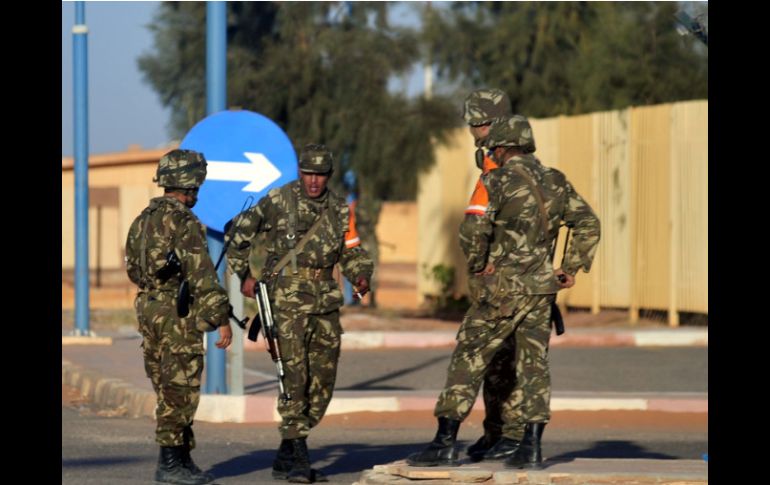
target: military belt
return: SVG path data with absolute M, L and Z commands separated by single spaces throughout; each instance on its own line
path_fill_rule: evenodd
M 281 270 L 280 275 L 286 277 L 291 277 L 317 281 L 324 280 L 329 280 L 333 279 L 333 268 L 321 268 L 299 267 L 297 269 L 297 273 L 293 274 L 290 268 L 285 267 Z

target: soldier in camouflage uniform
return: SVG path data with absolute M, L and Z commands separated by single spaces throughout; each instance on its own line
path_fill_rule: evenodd
M 439 397 L 434 411 L 439 423 L 436 436 L 426 449 L 409 457 L 409 464 L 418 466 L 457 465 L 457 455 L 454 446 L 459 425 L 470 413 L 485 371 L 507 339 L 515 351 L 516 382 L 510 398 L 504 401 L 502 409 L 502 438 L 521 443 L 505 463 L 508 468 L 539 468 L 542 461 L 540 442 L 544 428 L 550 417 L 550 378 L 547 353 L 550 334 L 550 305 L 559 289 L 573 287 L 578 269 L 589 271 L 599 242 L 600 228 L 598 217 L 560 171 L 543 166 L 533 154 L 535 142 L 527 119 L 518 115 L 492 122 L 485 144 L 501 167 L 482 176 L 482 188 L 473 194 L 470 205 L 479 211 L 480 221 L 476 226 L 465 226 L 460 242 L 471 272 L 478 274 L 484 284 L 473 287 L 473 305 L 466 315 L 457 336 L 458 342 L 452 356 L 444 389 Z M 554 270 L 551 259 L 551 249 L 563 221 L 571 226 L 574 234 L 561 268 Z
M 226 237 L 232 241 L 228 250 L 228 260 L 232 270 L 242 280 L 242 294 L 254 299 L 256 279 L 250 272 L 248 257 L 255 237 L 260 233 L 266 233 L 266 264 L 260 277 L 268 282 L 269 294 L 277 330 L 279 347 L 284 360 L 286 392 L 293 398 L 288 401 L 278 400 L 278 411 L 282 418 L 279 428 L 282 439 L 273 467 L 273 477 L 299 483 L 309 483 L 322 479 L 321 475 L 310 467 L 306 439 L 311 429 L 320 422 L 331 399 L 336 377 L 342 330 L 339 319 L 339 309 L 343 303 L 342 293 L 332 274 L 334 265 L 339 263 L 344 275 L 362 295 L 368 291 L 372 270 L 372 262 L 362 248 L 356 232 L 354 217 L 344 199 L 326 188 L 333 166 L 332 154 L 322 145 L 307 145 L 301 152 L 299 160 L 300 179 L 270 191 L 255 206 L 235 217 Z M 295 249 L 306 234 L 316 229 L 299 252 Z M 282 259 L 287 262 L 281 267 L 276 266 Z
M 173 150 L 161 157 L 155 181 L 164 188 L 164 195 L 153 199 L 131 225 L 126 242 L 126 261 L 128 277 L 140 287 L 135 302 L 146 372 L 157 395 L 156 420 L 156 440 L 160 447 L 160 455 L 155 480 L 162 483 L 191 484 L 209 483 L 215 477 L 201 471 L 190 458 L 190 451 L 196 445 L 191 425 L 199 402 L 201 376 L 204 364 L 203 331 L 219 330 L 220 339 L 215 345 L 224 349 L 231 343 L 232 334 L 228 319 L 229 304 L 225 291 L 219 284 L 207 247 L 204 227 L 190 210 L 196 203 L 198 190 L 206 175 L 206 162 L 202 154 L 189 150 Z M 189 283 L 191 302 L 188 315 L 182 319 L 177 313 L 177 296 L 180 285 L 185 280 Z
M 510 397 L 515 383 L 515 370 L 514 351 L 510 339 L 505 341 L 492 360 L 484 377 L 483 396 L 485 406 L 484 433 L 475 443 L 468 447 L 467 453 L 473 461 L 488 460 L 502 460 L 513 454 L 518 446 L 518 442 L 512 442 L 502 438 L 502 406 L 504 401 Z M 499 167 L 483 146 L 493 121 L 499 118 L 506 118 L 512 116 L 510 100 L 504 92 L 498 89 L 481 89 L 473 92 L 466 98 L 464 105 L 464 118 L 477 146 L 476 163 L 483 175 Z M 483 231 L 476 229 L 484 224 L 483 213 L 479 208 L 471 206 L 466 209 L 464 219 L 460 228 L 461 239 L 468 236 L 482 237 Z M 473 272 L 469 272 L 470 303 L 474 304 L 473 295 L 477 294 L 477 287 L 484 284 L 483 278 Z M 477 247 L 482 241 L 465 240 L 464 244 L 469 247 Z M 480 177 L 475 188 L 476 193 L 482 189 L 482 182 Z M 517 403 L 508 403 L 508 407 L 514 407 Z

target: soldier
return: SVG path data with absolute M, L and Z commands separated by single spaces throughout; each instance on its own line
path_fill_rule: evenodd
M 502 410 L 502 438 L 521 443 L 506 460 L 506 467 L 539 468 L 542 461 L 540 442 L 544 428 L 550 417 L 550 379 L 547 356 L 550 333 L 550 305 L 559 289 L 573 287 L 577 270 L 590 271 L 600 234 L 599 219 L 560 171 L 544 167 L 532 153 L 535 147 L 531 128 L 526 118 L 517 115 L 492 122 L 485 145 L 493 150 L 493 158 L 501 167 L 482 176 L 482 189 L 474 193 L 470 203 L 479 209 L 480 223 L 472 228 L 480 234 L 464 234 L 460 243 L 468 262 L 468 269 L 479 276 L 484 284 L 475 286 L 474 304 L 468 311 L 458 333 L 458 342 L 452 356 L 444 389 L 438 399 L 434 412 L 438 420 L 438 430 L 434 439 L 423 451 L 409 456 L 408 464 L 418 466 L 457 465 L 457 456 L 454 445 L 460 424 L 470 413 L 486 370 L 506 339 L 515 350 L 516 380 L 510 401 L 521 404 L 511 408 L 504 404 Z M 561 268 L 553 269 L 551 249 L 562 221 L 571 226 L 574 234 Z
M 126 262 L 129 279 L 140 287 L 135 303 L 142 343 L 145 369 L 157 396 L 156 419 L 156 441 L 160 446 L 160 455 L 155 477 L 156 482 L 182 484 L 203 484 L 215 479 L 211 474 L 202 472 L 191 459 L 190 452 L 196 445 L 191 425 L 199 402 L 201 376 L 204 364 L 203 332 L 218 330 L 220 338 L 215 346 L 224 349 L 231 343 L 232 333 L 228 319 L 229 305 L 225 290 L 219 285 L 216 273 L 208 253 L 204 227 L 190 210 L 196 203 L 198 190 L 206 175 L 206 162 L 202 154 L 191 150 L 171 150 L 160 159 L 155 180 L 164 190 L 164 195 L 153 199 L 131 225 L 126 242 Z M 189 314 L 178 316 L 177 295 L 184 280 L 190 289 Z
M 261 276 L 268 283 L 280 350 L 285 364 L 285 386 L 291 400 L 279 400 L 278 411 L 282 418 L 279 428 L 282 439 L 273 467 L 273 477 L 299 483 L 326 480 L 318 471 L 311 469 L 306 439 L 311 429 L 320 422 L 331 399 L 336 376 L 342 330 L 339 320 L 339 309 L 343 303 L 342 293 L 332 275 L 334 265 L 340 263 L 343 274 L 363 296 L 368 290 L 372 271 L 372 262 L 361 246 L 355 227 L 355 221 L 345 200 L 326 188 L 333 166 L 332 153 L 322 145 L 311 144 L 304 147 L 299 158 L 300 179 L 272 190 L 255 205 L 235 218 L 227 234 L 231 242 L 228 252 L 229 265 L 242 281 L 241 292 L 254 299 L 256 280 L 249 269 L 248 258 L 254 238 L 260 233 L 266 233 L 266 263 Z
M 513 454 L 518 446 L 518 442 L 502 439 L 502 405 L 511 395 L 515 381 L 515 370 L 514 351 L 510 340 L 506 340 L 494 357 L 484 377 L 483 396 L 485 406 L 484 433 L 475 443 L 468 447 L 467 452 L 472 461 L 504 459 Z M 475 141 L 476 150 L 476 163 L 483 175 L 499 167 L 483 148 L 483 144 L 488 135 L 491 124 L 495 119 L 512 116 L 511 104 L 507 95 L 499 89 L 481 89 L 473 92 L 466 98 L 464 105 L 464 118 Z M 482 237 L 483 231 L 475 229 L 484 224 L 484 211 L 472 204 L 465 211 L 465 216 L 460 228 L 460 238 L 467 247 L 478 247 L 482 242 L 468 239 L 474 237 Z M 469 272 L 470 303 L 475 304 L 473 297 L 477 292 L 477 286 L 484 284 L 481 277 Z M 484 188 L 480 177 L 473 193 L 478 193 Z M 514 407 L 517 403 L 507 402 L 507 406 Z

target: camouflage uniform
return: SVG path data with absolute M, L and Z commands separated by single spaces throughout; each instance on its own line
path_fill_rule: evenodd
M 533 154 L 527 153 L 507 159 L 501 168 L 482 176 L 483 187 L 488 195 L 486 208 L 480 196 L 478 224 L 463 227 L 461 246 L 466 256 L 470 273 L 481 272 L 489 262 L 496 266 L 493 274 L 479 277 L 481 284 L 474 286 L 474 303 L 465 318 L 458 334 L 458 344 L 453 354 L 446 385 L 435 408 L 435 414 L 462 421 L 470 411 L 476 396 L 481 377 L 498 349 L 509 339 L 515 344 L 516 383 L 511 396 L 503 406 L 503 435 L 520 441 L 526 423 L 547 423 L 550 418 L 550 379 L 547 356 L 550 333 L 550 305 L 558 290 L 551 259 L 551 251 L 562 221 L 573 226 L 573 237 L 562 265 L 564 271 L 573 275 L 580 269 L 589 272 L 600 236 L 599 219 L 560 171 L 543 166 Z M 528 122 L 523 117 L 516 116 L 494 123 L 487 142 L 488 146 L 494 147 L 511 138 L 532 140 L 532 146 L 522 151 L 534 151 L 534 142 Z M 543 220 L 537 194 L 529 180 L 534 181 L 540 189 L 547 219 Z M 501 142 L 495 131 L 497 123 L 504 136 Z M 526 147 L 522 142 L 511 146 Z
M 488 367 L 484 377 L 483 398 L 485 406 L 484 435 L 466 450 L 473 460 L 482 459 L 487 451 L 495 445 L 502 435 L 503 421 L 503 404 L 512 409 L 518 404 L 509 400 L 516 381 L 513 340 L 509 338 L 504 340 Z M 500 117 L 508 117 L 512 114 L 509 97 L 502 91 L 497 89 L 481 89 L 471 93 L 464 102 L 463 120 L 471 127 L 488 124 Z M 471 205 L 465 212 L 464 219 L 460 227 L 460 239 L 467 247 L 476 247 L 482 241 L 474 241 L 473 237 L 482 237 L 483 232 L 480 228 L 484 223 L 482 218 L 483 212 Z M 478 148 L 476 156 L 479 167 L 483 175 L 498 168 L 498 164 L 483 149 L 483 139 L 477 138 L 474 143 Z M 469 297 L 472 304 L 477 304 L 473 297 L 477 293 L 476 287 L 485 283 L 473 272 L 469 272 L 468 281 L 470 292 Z M 475 185 L 475 193 L 483 190 L 481 177 Z
M 142 345 L 145 369 L 157 396 L 156 419 L 156 442 L 162 447 L 187 446 L 187 455 L 196 446 L 192 430 L 193 419 L 199 402 L 201 377 L 204 363 L 203 332 L 228 324 L 228 301 L 225 290 L 219 285 L 216 273 L 208 253 L 204 227 L 187 206 L 175 198 L 164 196 L 154 198 L 130 226 L 126 244 L 126 265 L 129 278 L 140 287 L 134 304 L 142 337 Z M 169 184 L 164 166 L 172 172 L 194 152 L 174 149 L 161 160 L 158 179 L 161 186 Z M 199 186 L 205 176 L 205 162 L 201 155 L 198 159 L 203 168 L 192 174 L 179 171 L 171 175 L 174 186 L 182 189 Z M 177 293 L 183 279 L 189 282 L 191 298 L 190 312 L 184 319 L 177 315 Z M 181 267 L 174 274 L 162 276 L 169 252 L 175 253 Z
M 600 230 L 598 218 L 560 171 L 544 167 L 530 152 L 507 158 L 501 167 L 481 176 L 482 186 L 472 197 L 470 207 L 478 213 L 476 224 L 462 226 L 461 243 L 471 273 L 481 272 L 489 264 L 495 265 L 493 273 L 479 277 L 479 283 L 471 286 L 473 303 L 459 329 L 456 346 L 451 359 L 446 382 L 433 412 L 440 422 L 436 438 L 423 452 L 409 456 L 407 461 L 412 465 L 457 464 L 453 447 L 459 425 L 471 411 L 484 375 L 498 352 L 509 339 L 514 349 L 516 381 L 511 394 L 502 407 L 503 437 L 516 441 L 521 439 L 521 445 L 506 462 L 506 466 L 538 466 L 540 459 L 539 439 L 544 425 L 550 418 L 550 379 L 547 356 L 550 333 L 550 306 L 558 289 L 551 258 L 551 250 L 562 220 L 573 227 L 573 236 L 562 265 L 564 271 L 574 276 L 578 269 L 589 270 L 599 241 Z M 526 142 L 534 142 L 529 124 L 524 117 L 514 116 L 493 123 L 485 143 L 488 147 L 516 147 L 525 152 Z M 536 447 L 538 461 L 523 457 Z
M 269 294 L 278 333 L 280 350 L 284 360 L 286 389 L 293 400 L 278 403 L 278 410 L 283 419 L 278 429 L 285 441 L 308 436 L 309 432 L 322 418 L 331 399 L 336 376 L 342 330 L 339 320 L 339 309 L 343 303 L 342 293 L 332 275 L 334 265 L 339 263 L 346 278 L 353 282 L 362 275 L 369 281 L 372 273 L 372 262 L 360 246 L 346 200 L 328 189 L 314 200 L 305 194 L 301 179 L 272 190 L 253 207 L 236 217 L 227 235 L 232 240 L 227 254 L 231 269 L 242 281 L 251 276 L 248 261 L 252 242 L 259 233 L 266 233 L 266 264 L 261 278 L 269 281 Z M 275 278 L 271 276 L 277 263 L 305 234 L 321 216 L 325 218 L 320 228 L 296 256 L 296 274 L 289 263 Z M 331 172 L 331 161 L 300 157 L 300 170 L 308 172 L 315 166 L 321 167 L 316 173 Z M 293 225 L 291 214 L 295 214 Z

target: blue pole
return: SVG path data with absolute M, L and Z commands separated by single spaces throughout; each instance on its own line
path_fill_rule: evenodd
M 78 0 L 75 4 L 76 20 L 72 30 L 73 36 L 74 62 L 74 168 L 75 194 L 75 315 L 76 335 L 89 335 L 89 298 L 88 203 L 88 102 L 87 93 L 88 87 L 87 70 L 87 27 L 85 23 L 85 3 Z
M 206 394 L 227 394 L 226 377 L 226 351 L 222 349 L 217 348 L 215 344 L 219 338 L 219 331 L 206 332 L 207 344 L 206 379 L 204 383 L 202 392 Z M 222 251 L 224 246 L 223 239 L 223 233 L 211 230 L 207 231 L 207 239 L 209 254 L 213 261 L 217 260 Z M 221 284 L 225 287 L 225 282 L 224 278 L 226 265 L 222 264 L 217 272 Z
M 226 109 L 226 49 L 227 45 L 226 32 L 226 2 L 210 1 L 207 4 L 207 19 L 206 70 L 207 102 L 206 106 L 207 116 Z
M 207 116 L 226 109 L 226 48 L 227 44 L 226 33 L 226 2 L 209 2 L 207 4 L 206 73 L 207 91 L 206 106 Z M 208 332 L 207 337 L 207 345 L 206 380 L 203 386 L 203 394 L 227 394 L 226 381 L 226 357 L 225 350 L 216 348 L 214 344 L 218 339 L 218 332 Z M 217 260 L 223 248 L 223 234 L 215 231 L 209 231 L 207 238 L 209 253 L 213 262 Z M 224 274 L 226 265 L 222 264 L 218 272 L 220 282 L 225 285 Z

